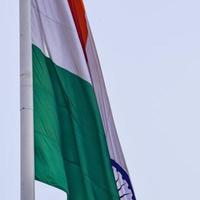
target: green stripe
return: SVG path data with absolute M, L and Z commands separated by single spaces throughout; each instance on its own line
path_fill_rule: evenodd
M 116 186 L 110 160 L 104 131 L 96 99 L 93 88 L 88 82 L 68 71 L 56 65 L 48 58 L 44 56 L 40 49 L 33 45 L 33 71 L 34 93 L 34 119 L 35 141 L 35 169 L 36 179 L 43 182 L 61 189 L 69 194 L 69 200 L 119 200 L 119 197 Z

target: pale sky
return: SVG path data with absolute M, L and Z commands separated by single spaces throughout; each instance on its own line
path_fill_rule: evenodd
M 135 191 L 138 200 L 200 200 L 200 194 L 200 97 L 200 28 L 199 24 L 200 14 L 200 0 L 143 0 L 139 1 L 133 0 L 103 0 L 99 1 L 85 0 L 88 16 L 97 47 L 117 128 Z M 0 81 L 0 128 L 1 132 L 0 149 L 0 200 L 20 200 L 19 151 L 19 69 L 19 18 L 18 1 L 8 0 L 1 0 L 1 9 L 0 16 L 1 20 L 0 43 L 1 66 Z M 62 192 L 37 183 L 36 188 L 36 200 L 66 200 L 66 195 Z

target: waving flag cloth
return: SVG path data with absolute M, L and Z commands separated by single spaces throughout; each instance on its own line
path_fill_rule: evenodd
M 100 66 L 91 32 L 87 20 L 82 0 L 32 0 L 32 51 L 33 61 L 34 107 L 35 159 L 35 175 L 37 180 L 53 186 L 65 191 L 68 195 L 69 200 L 135 200 L 134 193 L 117 135 Z

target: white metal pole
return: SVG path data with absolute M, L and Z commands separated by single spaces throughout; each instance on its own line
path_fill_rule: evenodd
M 20 106 L 21 140 L 21 196 L 21 200 L 34 200 L 35 193 L 34 190 L 34 142 L 33 119 L 33 100 L 32 67 L 32 58 L 31 35 L 31 0 L 20 0 Z

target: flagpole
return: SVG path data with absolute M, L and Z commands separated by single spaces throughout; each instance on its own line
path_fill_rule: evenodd
M 20 0 L 20 122 L 21 126 L 20 130 L 21 140 L 21 194 L 21 200 L 34 200 L 35 193 L 34 190 L 34 142 L 33 119 L 33 100 L 32 67 L 32 58 L 31 35 L 31 0 Z

